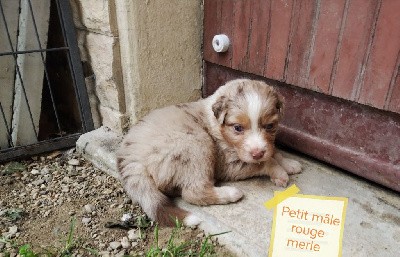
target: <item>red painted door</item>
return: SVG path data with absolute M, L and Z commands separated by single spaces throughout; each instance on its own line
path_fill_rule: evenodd
M 204 0 L 204 27 L 205 95 L 211 94 L 215 89 L 227 80 L 238 77 L 249 77 L 267 80 L 274 84 L 286 99 L 286 114 L 278 139 L 281 143 L 394 189 L 400 192 L 400 76 L 399 72 L 400 58 L 400 20 L 398 16 L 400 9 L 400 1 L 388 0 L 323 0 Z M 211 44 L 213 37 L 218 34 L 226 34 L 231 42 L 227 52 L 221 53 L 215 52 Z

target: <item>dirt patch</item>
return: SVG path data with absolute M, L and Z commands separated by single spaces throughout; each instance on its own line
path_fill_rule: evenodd
M 125 194 L 119 181 L 105 174 L 91 165 L 73 151 L 57 152 L 24 161 L 0 164 L 0 256 L 6 256 L 6 252 L 15 257 L 21 245 L 29 244 L 31 250 L 37 253 L 47 253 L 47 256 L 61 256 L 67 252 L 72 256 L 122 256 L 126 255 L 137 256 L 146 255 L 150 249 L 156 245 L 154 237 L 155 225 L 147 219 L 140 207 L 129 199 Z M 183 242 L 190 242 L 191 247 L 188 251 L 195 251 L 200 249 L 207 236 L 201 230 L 183 227 L 178 229 L 168 228 L 159 228 L 158 233 L 158 243 L 161 249 L 173 235 L 176 244 Z M 223 256 L 232 256 L 232 254 L 214 240 L 208 240 L 214 248 L 210 255 Z M 128 220 L 124 223 L 120 220 L 124 215 Z M 111 223 L 118 228 L 109 228 Z

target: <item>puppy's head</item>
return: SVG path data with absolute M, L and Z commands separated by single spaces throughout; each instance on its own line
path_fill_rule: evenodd
M 242 79 L 229 82 L 220 90 L 221 94 L 216 99 L 212 106 L 212 110 L 217 121 L 220 127 L 220 132 L 225 142 L 237 152 L 238 156 L 243 162 L 254 163 L 265 161 L 274 154 L 274 143 L 279 121 L 280 121 L 283 110 L 283 103 L 281 98 L 278 94 L 272 87 L 261 81 L 246 80 Z

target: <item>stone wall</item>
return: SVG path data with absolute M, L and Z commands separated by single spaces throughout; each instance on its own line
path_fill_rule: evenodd
M 81 58 L 84 64 L 85 81 L 87 86 L 96 128 L 102 125 L 106 126 L 117 132 L 121 132 L 127 125 L 125 114 L 124 86 L 122 80 L 119 43 L 118 33 L 115 16 L 115 0 L 70 0 L 74 18 L 77 34 L 78 42 L 81 54 Z
M 73 10 L 75 24 L 77 29 L 79 45 L 84 66 L 85 75 L 96 126 L 104 125 L 117 132 L 122 132 L 128 127 L 130 123 L 134 123 L 152 109 L 176 103 L 196 100 L 201 96 L 202 76 L 201 72 L 202 64 L 201 44 L 202 40 L 202 0 L 142 0 L 138 1 L 126 0 L 70 0 Z

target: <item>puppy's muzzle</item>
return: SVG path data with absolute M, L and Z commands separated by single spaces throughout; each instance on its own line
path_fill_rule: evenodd
M 264 150 L 255 149 L 255 150 L 250 151 L 250 153 L 252 157 L 254 160 L 258 160 L 262 158 L 264 155 L 266 151 Z

